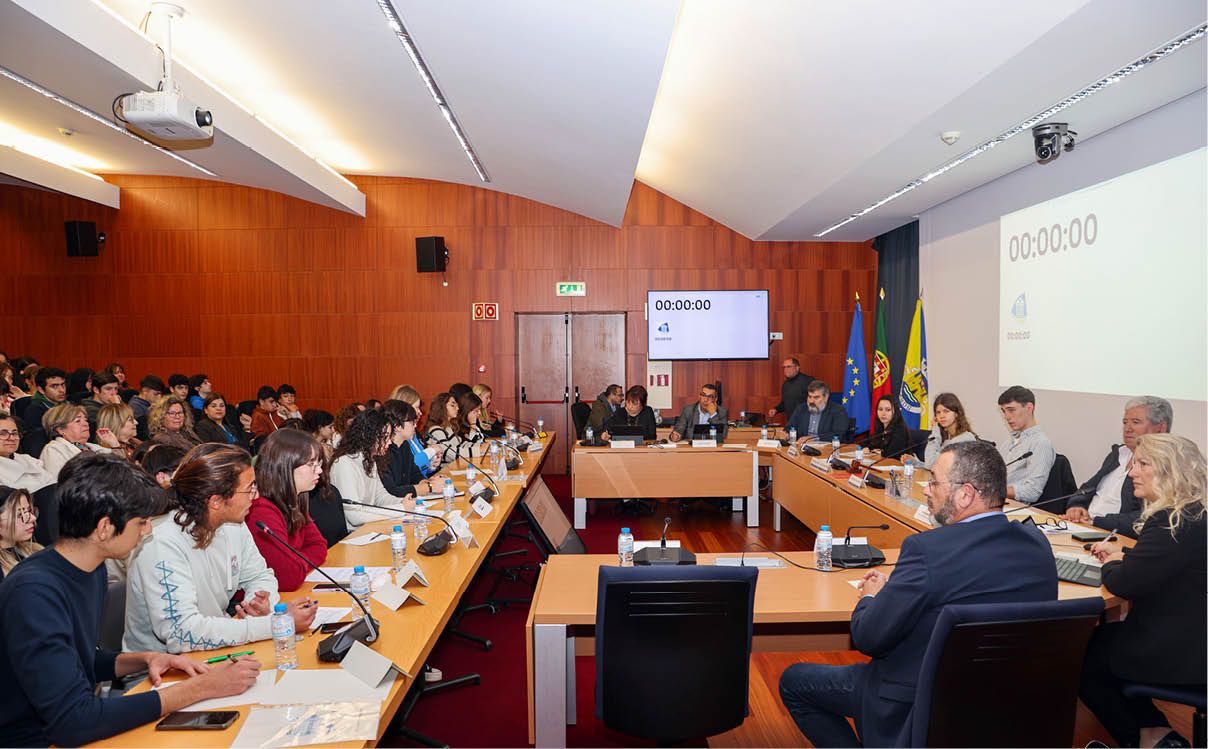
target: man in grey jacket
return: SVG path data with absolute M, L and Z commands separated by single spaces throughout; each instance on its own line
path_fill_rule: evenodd
M 728 411 L 723 407 L 718 405 L 718 392 L 716 386 L 709 382 L 701 386 L 697 402 L 685 406 L 677 420 L 669 437 L 672 443 L 692 434 L 693 427 L 699 424 L 711 424 L 723 429 L 728 422 Z

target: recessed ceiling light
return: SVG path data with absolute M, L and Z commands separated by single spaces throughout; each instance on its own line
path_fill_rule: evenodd
M 403 46 L 442 115 L 449 125 L 463 150 L 466 154 L 482 182 L 489 183 L 491 180 L 459 122 L 428 68 L 413 40 L 403 24 L 401 18 L 390 0 L 378 0 L 378 4 L 386 19 L 387 24 Z
M 821 237 L 873 211 L 978 155 L 1033 127 L 1056 114 L 1145 67 L 1204 37 L 1208 28 L 1208 24 L 1201 24 L 1140 58 L 1062 100 L 948 162 L 924 174 L 860 211 L 816 233 L 814 237 Z

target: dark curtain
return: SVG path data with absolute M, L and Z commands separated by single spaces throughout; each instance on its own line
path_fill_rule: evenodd
M 895 395 L 899 394 L 903 365 L 907 350 L 911 325 L 919 290 L 919 245 L 918 222 L 914 221 L 878 236 L 871 246 L 878 252 L 878 295 L 877 304 L 884 306 L 888 354 L 890 360 L 892 391 Z M 879 294 L 882 288 L 886 297 L 881 301 Z

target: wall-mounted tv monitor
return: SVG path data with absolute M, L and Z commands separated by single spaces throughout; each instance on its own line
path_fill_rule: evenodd
M 723 290 L 671 291 L 651 290 L 647 292 L 648 359 L 655 360 L 767 359 L 769 355 L 769 290 L 759 290 Z

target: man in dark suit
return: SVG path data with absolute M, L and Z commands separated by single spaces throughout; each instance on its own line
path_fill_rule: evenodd
M 906 538 L 891 577 L 877 570 L 868 571 L 860 585 L 862 597 L 851 616 L 850 631 L 855 647 L 874 658 L 870 663 L 840 666 L 805 663 L 792 665 L 780 677 L 781 698 L 804 735 L 816 746 L 875 746 L 907 746 L 919 669 L 940 609 L 949 604 L 998 603 L 1056 600 L 1057 580 L 1053 550 L 1038 529 L 1010 522 L 1001 510 L 1006 492 L 1006 466 L 992 443 L 964 442 L 946 446 L 937 460 L 925 492 L 932 515 L 941 527 Z M 847 716 L 855 717 L 859 738 L 847 722 Z
M 849 427 L 850 420 L 845 410 L 839 403 L 829 403 L 830 390 L 826 383 L 820 380 L 813 380 L 807 387 L 806 401 L 797 407 L 790 416 L 786 429 L 796 428 L 799 436 L 798 446 L 810 439 L 829 441 L 836 436 L 843 440 Z
M 1144 434 L 1169 432 L 1173 417 L 1171 404 L 1164 399 L 1152 396 L 1142 396 L 1126 402 L 1122 426 L 1123 445 L 1113 445 L 1098 472 L 1081 486 L 1077 494 L 1068 501 L 1065 519 L 1072 522 L 1091 523 L 1097 527 L 1137 538 L 1132 525 L 1139 519 L 1142 508 L 1141 503 L 1134 494 L 1133 479 L 1128 475 L 1137 438 Z
M 728 412 L 726 408 L 718 405 L 718 391 L 716 386 L 710 383 L 705 383 L 700 389 L 697 402 L 685 406 L 676 421 L 669 438 L 673 442 L 692 435 L 694 427 L 699 424 L 716 425 L 722 432 L 728 421 Z
M 813 381 L 813 376 L 800 372 L 800 364 L 798 359 L 792 357 L 783 359 L 782 368 L 785 379 L 781 386 L 781 401 L 767 412 L 767 417 L 769 421 L 779 413 L 785 413 L 791 416 L 796 409 L 805 399 L 808 385 Z

